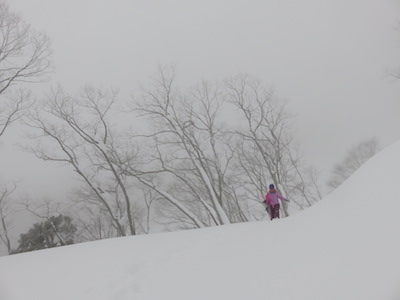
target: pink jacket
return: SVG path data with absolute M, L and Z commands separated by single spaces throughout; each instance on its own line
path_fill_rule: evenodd
M 267 193 L 265 197 L 265 201 L 267 205 L 272 205 L 279 204 L 279 199 L 290 202 L 289 201 L 281 195 L 278 191 L 272 192 L 271 191 Z

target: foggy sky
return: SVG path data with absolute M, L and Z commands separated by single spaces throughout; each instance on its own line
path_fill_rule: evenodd
M 139 82 L 144 83 L 156 70 L 158 64 L 176 64 L 179 82 L 184 86 L 196 85 L 201 79 L 220 80 L 241 72 L 249 73 L 274 86 L 277 95 L 289 101 L 288 107 L 295 116 L 297 137 L 309 162 L 322 172 L 325 180 L 334 163 L 342 159 L 347 149 L 363 139 L 375 136 L 386 146 L 400 139 L 400 83 L 385 76 L 386 70 L 400 65 L 400 31 L 394 30 L 400 15 L 400 3 L 396 0 L 286 0 L 203 0 L 199 1 L 179 0 L 68 0 L 9 0 L 10 9 L 20 12 L 25 20 L 38 30 L 47 32 L 53 43 L 55 72 L 50 83 L 34 87 L 37 93 L 45 92 L 51 84 L 61 84 L 72 93 L 87 83 L 108 87 L 118 87 L 126 95 L 135 91 Z M 20 154 L 9 141 L 14 142 L 15 129 L 4 138 L 0 150 L 11 155 L 0 160 L 3 177 L 20 178 L 26 188 L 40 190 L 50 186 L 53 193 L 67 190 L 69 174 L 60 174 L 60 167 L 39 162 L 27 154 Z

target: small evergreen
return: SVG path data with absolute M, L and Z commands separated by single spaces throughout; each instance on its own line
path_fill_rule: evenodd
M 77 230 L 76 226 L 72 222 L 72 218 L 68 216 L 61 215 L 49 217 L 46 221 L 40 223 L 36 223 L 31 227 L 27 233 L 20 235 L 19 244 L 18 248 L 12 253 L 20 253 L 37 250 L 72 244 L 74 243 L 75 234 Z

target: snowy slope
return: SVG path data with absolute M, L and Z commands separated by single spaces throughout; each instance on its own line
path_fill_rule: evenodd
M 280 220 L 241 224 L 197 230 L 113 239 L 46 250 L 0 258 L 0 300 L 162 300 L 210 300 L 217 299 L 242 300 L 271 299 L 290 300 L 396 300 L 400 299 L 400 199 L 399 195 L 400 175 L 400 142 L 374 157 L 337 190 L 317 205 L 292 217 Z

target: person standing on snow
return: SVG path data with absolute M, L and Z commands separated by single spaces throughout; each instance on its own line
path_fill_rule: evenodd
M 267 205 L 271 220 L 275 218 L 280 218 L 279 213 L 280 207 L 279 200 L 290 202 L 290 201 L 285 198 L 276 190 L 274 185 L 270 183 L 269 188 L 269 190 L 266 195 L 265 197 L 265 201 L 266 205 Z

